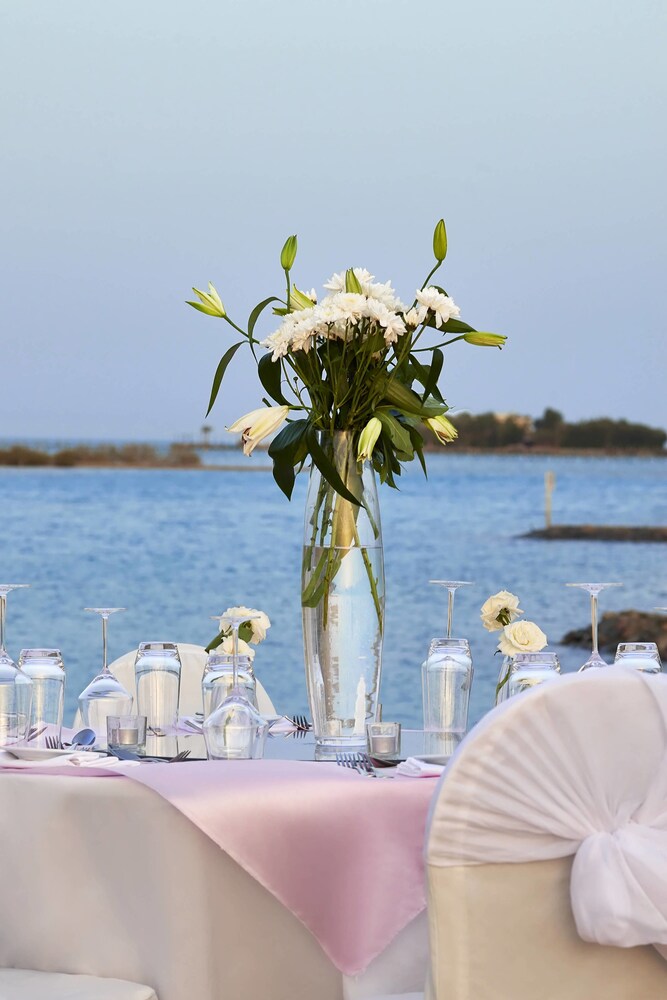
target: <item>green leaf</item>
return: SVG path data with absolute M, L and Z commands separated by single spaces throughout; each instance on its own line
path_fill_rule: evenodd
M 431 394 L 440 402 L 444 402 L 437 385 L 444 363 L 444 353 L 438 348 L 434 348 L 432 355 L 432 361 L 426 383 L 423 383 L 424 387 L 424 393 L 421 401 L 425 402 Z
M 306 442 L 314 463 L 322 475 L 332 488 L 344 499 L 357 506 L 365 506 L 361 500 L 348 490 L 339 474 L 319 443 L 314 425 L 310 424 L 306 433 Z
M 424 417 L 436 416 L 446 411 L 447 407 L 443 404 L 424 404 L 419 396 L 396 379 L 392 379 L 387 384 L 384 391 L 384 401 L 395 408 L 408 414 Z
M 243 342 L 239 342 L 231 346 L 225 354 L 224 354 L 217 367 L 213 381 L 209 403 L 206 413 L 207 418 L 216 400 L 226 369 L 240 346 L 242 346 Z
M 274 458 L 272 474 L 275 481 L 289 501 L 291 498 L 295 482 L 295 474 L 294 467 L 290 461 L 279 458 Z
M 439 328 L 442 331 L 457 333 L 472 332 L 476 332 L 474 328 L 460 320 L 451 318 Z
M 281 404 L 286 405 L 290 405 L 284 396 L 281 389 L 282 369 L 280 361 L 272 361 L 271 354 L 265 354 L 260 359 L 258 365 L 258 374 L 263 387 L 272 399 Z
M 252 339 L 253 335 L 254 329 L 259 317 L 263 311 L 271 302 L 281 300 L 276 296 L 272 296 L 267 298 L 254 307 L 248 319 L 248 334 Z
M 423 439 L 418 429 L 411 425 L 407 427 L 414 449 L 426 478 L 428 478 L 427 468 L 423 452 Z
M 268 453 L 273 462 L 273 475 L 276 482 L 284 494 L 291 500 L 295 480 L 294 466 L 301 464 L 307 455 L 307 448 L 305 437 L 309 425 L 307 420 L 302 419 L 288 423 L 271 442 Z
M 399 421 L 386 410 L 380 409 L 376 409 L 375 414 L 381 422 L 384 430 L 387 432 L 396 451 L 404 455 L 408 458 L 412 458 L 413 454 L 413 448 L 408 429 L 402 425 Z

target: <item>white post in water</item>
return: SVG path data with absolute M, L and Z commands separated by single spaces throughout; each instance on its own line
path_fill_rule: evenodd
M 554 472 L 550 470 L 545 473 L 545 525 L 548 530 L 552 525 L 552 496 L 556 480 Z

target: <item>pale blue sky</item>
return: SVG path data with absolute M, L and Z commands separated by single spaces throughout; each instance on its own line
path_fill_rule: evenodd
M 229 342 L 229 328 L 182 305 L 191 285 L 214 280 L 232 316 L 243 319 L 257 300 L 282 289 L 276 255 L 289 232 L 299 233 L 298 285 L 319 287 L 332 271 L 361 264 L 408 297 L 429 268 L 432 226 L 442 214 L 447 219 L 451 251 L 442 280 L 471 324 L 511 335 L 504 353 L 458 346 L 448 352 L 441 386 L 450 402 L 462 408 L 538 413 L 549 403 L 573 418 L 609 414 L 665 425 L 665 64 L 667 9 L 661 0 L 562 0 L 558 3 L 480 0 L 340 0 L 336 3 L 203 0 L 0 0 L 0 185 L 3 194 L 0 281 L 1 366 L 0 436 L 176 437 L 197 431 L 202 421 L 214 367 Z M 216 429 L 258 404 L 261 395 L 249 363 L 243 363 L 211 418 Z

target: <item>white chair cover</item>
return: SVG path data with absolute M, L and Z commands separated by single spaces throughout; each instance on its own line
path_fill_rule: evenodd
M 0 969 L 0 1000 L 157 1000 L 155 992 L 149 987 L 117 979 L 106 979 L 85 975 L 73 975 L 18 969 Z
M 207 655 L 203 646 L 179 643 L 178 648 L 181 661 L 181 683 L 179 703 L 179 710 L 182 715 L 192 715 L 203 709 L 201 682 Z M 130 693 L 136 698 L 136 688 L 134 667 L 137 651 L 133 650 L 124 654 L 110 664 L 110 670 Z M 259 712 L 265 715 L 276 715 L 275 708 L 263 685 L 257 679 L 257 699 Z M 80 716 L 77 711 L 75 726 L 80 723 Z
M 428 868 L 543 861 L 575 855 L 570 884 L 571 905 L 579 936 L 586 941 L 625 948 L 649 944 L 667 946 L 667 676 L 651 676 L 623 668 L 611 667 L 564 677 L 505 702 L 470 733 L 447 768 L 432 807 L 426 850 Z

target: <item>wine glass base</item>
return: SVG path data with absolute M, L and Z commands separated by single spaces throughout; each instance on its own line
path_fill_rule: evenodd
M 580 672 L 590 669 L 606 668 L 610 665 L 599 656 L 591 656 L 579 669 Z

